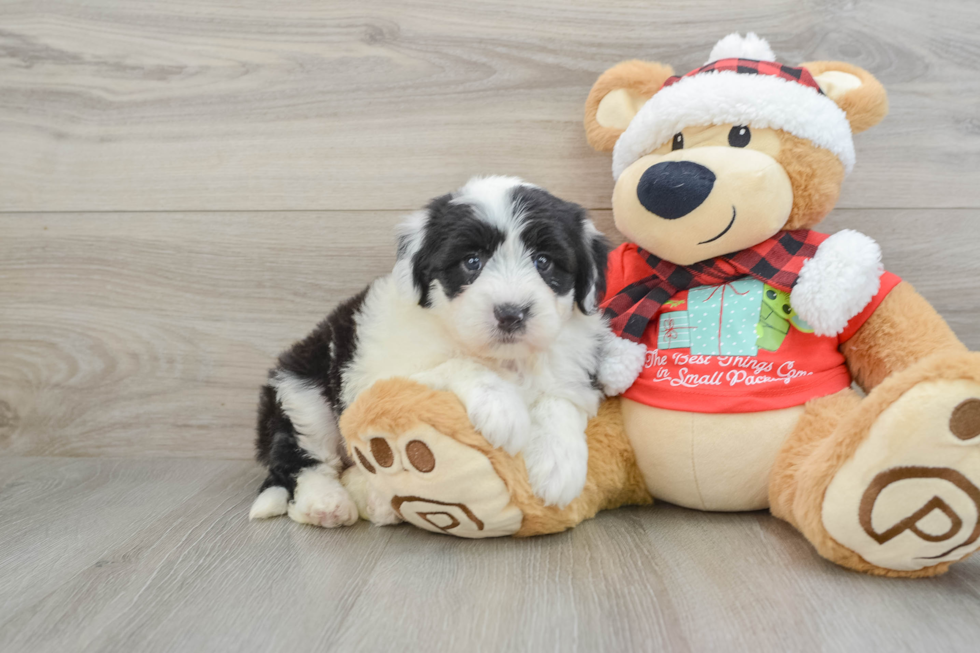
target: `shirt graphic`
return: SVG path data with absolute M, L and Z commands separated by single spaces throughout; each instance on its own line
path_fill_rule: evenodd
M 863 312 L 851 319 L 843 333 L 835 337 L 819 336 L 792 310 L 790 295 L 749 276 L 728 283 L 695 287 L 678 293 L 664 303 L 658 316 L 651 321 L 641 340 L 648 348 L 646 365 L 633 386 L 622 396 L 648 405 L 675 410 L 712 413 L 751 412 L 798 406 L 810 399 L 839 391 L 849 386 L 852 380 L 838 346 L 854 335 L 900 279 L 887 271 L 881 278 L 881 288 Z M 613 251 L 607 273 L 608 293 L 614 293 L 633 281 L 627 277 L 636 246 L 626 244 Z

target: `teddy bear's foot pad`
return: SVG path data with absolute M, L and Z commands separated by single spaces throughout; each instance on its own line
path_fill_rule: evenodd
M 400 517 L 418 527 L 436 533 L 445 533 L 466 538 L 480 538 L 512 535 L 520 529 L 523 518 L 521 510 L 511 504 L 510 492 L 485 455 L 479 451 L 444 435 L 428 425 L 420 424 L 403 433 L 369 433 L 350 441 L 352 456 L 376 496 L 384 497 Z
M 964 380 L 938 380 L 915 385 L 881 413 L 851 459 L 844 463 L 827 488 L 822 509 L 823 524 L 830 536 L 872 564 L 889 570 L 911 571 L 961 559 L 980 547 L 980 383 Z

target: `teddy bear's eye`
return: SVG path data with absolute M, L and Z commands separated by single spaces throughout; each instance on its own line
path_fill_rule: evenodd
M 680 133 L 675 134 L 672 141 L 672 151 L 676 150 L 683 149 L 684 145 L 684 139 L 683 134 L 679 132 Z
M 730 131 L 728 137 L 729 144 L 733 147 L 741 148 L 747 146 L 751 139 L 751 132 L 747 126 L 734 126 Z

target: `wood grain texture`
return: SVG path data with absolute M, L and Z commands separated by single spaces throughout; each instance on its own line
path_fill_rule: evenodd
M 905 582 L 850 573 L 821 559 L 792 528 L 764 513 L 710 514 L 661 505 L 605 513 L 565 534 L 524 540 L 464 541 L 405 526 L 324 530 L 279 519 L 249 524 L 246 511 L 261 476 L 251 463 L 234 461 L 47 459 L 5 457 L 0 464 L 0 647 L 6 653 L 156 651 L 444 651 L 764 651 L 975 650 L 980 631 L 980 559 L 966 561 L 941 578 Z
M 0 3 L 0 558 L 0 652 L 148 651 L 545 651 L 918 650 L 975 651 L 980 631 L 980 559 L 964 562 L 942 578 L 903 583 L 849 573 L 820 559 L 793 529 L 765 514 L 706 514 L 666 506 L 610 512 L 561 536 L 472 543 L 402 527 L 322 530 L 279 519 L 250 525 L 245 514 L 262 475 L 250 459 L 256 392 L 276 354 L 393 263 L 391 229 L 400 216 L 476 174 L 519 174 L 587 207 L 612 238 L 610 160 L 586 146 L 580 120 L 587 91 L 601 70 L 626 58 L 660 59 L 684 71 L 702 63 L 714 40 L 731 31 L 758 31 L 787 63 L 824 58 L 854 62 L 878 76 L 890 91 L 891 115 L 881 126 L 857 137 L 858 165 L 825 229 L 858 228 L 881 242 L 887 267 L 915 284 L 972 349 L 980 349 L 977 171 L 980 167 L 980 3 L 955 0 L 791 0 L 439 1 L 201 0 L 6 0 Z
M 715 40 L 734 30 L 760 32 L 787 63 L 836 58 L 863 66 L 879 77 L 890 91 L 892 114 L 880 127 L 857 137 L 858 167 L 845 187 L 841 207 L 977 207 L 976 171 L 980 166 L 980 48 L 975 37 L 980 27 L 980 4 L 958 0 L 867 0 L 862 2 L 775 0 L 633 0 L 597 3 L 582 0 L 494 0 L 478 3 L 438 0 L 331 2 L 304 0 L 271 3 L 254 0 L 140 1 L 19 0 L 0 6 L 0 211 L 167 210 L 406 209 L 478 173 L 519 174 L 590 208 L 608 208 L 612 186 L 609 157 L 589 151 L 580 126 L 585 97 L 598 74 L 621 59 L 661 59 L 683 72 L 702 63 Z
M 389 269 L 394 258 L 390 230 L 401 214 L 390 212 L 349 213 L 0 215 L 0 380 L 0 450 L 33 455 L 189 456 L 249 458 L 256 392 L 276 354 L 310 329 L 331 307 Z M 919 287 L 971 348 L 980 348 L 980 290 L 974 282 L 976 238 L 969 236 L 980 210 L 855 210 L 838 212 L 826 223 L 829 230 L 855 226 L 882 242 L 887 266 Z M 940 248 L 918 236 L 923 223 L 942 233 L 961 234 Z M 593 212 L 600 226 L 612 228 L 608 212 Z
M 206 457 L 249 458 L 258 388 L 279 352 L 311 329 L 340 300 L 356 293 L 377 276 L 390 269 L 394 251 L 391 224 L 400 214 L 284 214 L 7 215 L 0 217 L 0 406 L 7 414 L 0 423 L 0 449 L 56 455 L 120 455 L 120 443 L 137 455 L 185 456 L 195 451 Z
M 189 456 L 250 459 L 256 392 L 278 352 L 307 333 L 333 306 L 391 268 L 393 261 L 392 227 L 403 215 L 396 212 L 291 213 L 129 214 L 37 214 L 0 216 L 0 389 L 0 450 L 25 455 L 115 456 Z M 852 226 L 881 242 L 887 267 L 913 283 L 934 304 L 969 347 L 980 350 L 980 289 L 975 281 L 980 270 L 974 226 L 980 219 L 980 210 L 840 210 L 825 223 L 828 232 Z M 616 240 L 608 211 L 593 212 L 593 217 Z M 922 233 L 944 234 L 942 245 Z

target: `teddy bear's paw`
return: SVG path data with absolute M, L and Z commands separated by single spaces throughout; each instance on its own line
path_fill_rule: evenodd
M 403 433 L 372 432 L 349 438 L 350 449 L 357 467 L 357 472 L 367 485 L 363 513 L 375 523 L 403 520 L 428 531 L 470 538 L 478 538 L 511 535 L 519 530 L 523 519 L 523 512 L 511 503 L 510 492 L 488 458 L 480 451 L 441 433 L 427 424 L 419 424 Z
M 310 468 L 302 471 L 298 476 L 292 500 L 287 506 L 287 515 L 296 522 L 330 528 L 353 525 L 358 520 L 358 512 L 356 504 L 345 488 L 341 484 L 332 470 L 323 470 L 319 468 Z
M 887 569 L 910 572 L 961 559 L 980 547 L 980 384 L 969 380 L 941 380 L 921 382 L 904 393 L 878 416 L 855 453 L 836 473 L 825 493 L 822 511 L 823 524 L 830 536 L 872 564 Z

